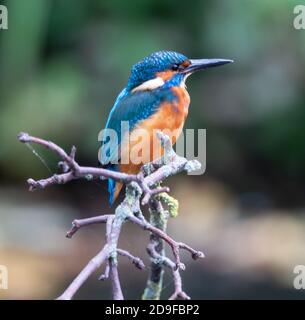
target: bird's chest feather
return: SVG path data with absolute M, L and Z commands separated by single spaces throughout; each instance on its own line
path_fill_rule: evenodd
M 125 172 L 133 173 L 138 172 L 139 168 L 142 164 L 156 159 L 163 155 L 163 149 L 158 138 L 157 138 L 156 133 L 159 129 L 171 138 L 172 144 L 175 144 L 182 131 L 184 123 L 188 113 L 188 107 L 190 102 L 190 98 L 185 88 L 179 87 L 171 88 L 174 97 L 170 99 L 165 99 L 161 104 L 157 111 L 147 119 L 144 120 L 137 125 L 135 129 L 130 132 L 129 139 L 123 141 L 127 142 L 127 144 L 123 143 L 122 151 L 122 158 L 128 159 L 127 165 L 121 165 L 121 169 Z
M 170 90 L 172 91 L 174 98 L 162 102 L 157 112 L 148 119 L 144 121 L 141 125 L 141 127 L 150 130 L 150 129 L 169 130 L 174 131 L 178 130 L 182 130 L 183 125 L 188 113 L 188 109 L 190 102 L 190 98 L 188 93 L 184 87 L 172 87 Z

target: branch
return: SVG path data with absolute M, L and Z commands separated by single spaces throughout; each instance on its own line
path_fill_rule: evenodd
M 93 217 L 85 219 L 78 220 L 74 220 L 72 223 L 72 228 L 66 233 L 66 237 L 68 238 L 72 238 L 73 235 L 82 227 L 94 224 L 104 223 L 108 222 L 107 221 L 110 217 L 110 215 L 103 215 L 101 216 Z
M 105 279 L 109 277 L 111 278 L 113 295 L 113 300 L 122 300 L 123 296 L 118 275 L 116 257 L 116 247 L 122 225 L 125 219 L 119 215 L 112 215 L 100 216 L 88 219 L 78 220 L 76 225 L 73 221 L 72 229 L 67 233 L 69 235 L 74 233 L 82 226 L 106 222 L 106 243 L 102 249 L 85 267 L 65 291 L 57 300 L 71 300 L 75 294 L 92 273 L 93 274 L 107 260 L 106 271 L 99 279 Z
M 108 259 L 110 260 L 109 265 L 110 263 L 110 276 L 112 285 L 113 299 L 114 300 L 124 300 L 124 298 L 121 287 L 119 277 L 117 263 L 113 258 Z
M 89 277 L 89 276 L 101 266 L 108 257 L 110 249 L 106 244 L 103 249 L 93 258 L 91 260 L 85 267 L 81 272 L 73 281 L 60 297 L 58 297 L 57 300 L 71 300 L 76 293 L 82 285 Z
M 115 300 L 124 300 L 119 278 L 117 266 L 117 254 L 116 249 L 121 227 L 123 220 L 119 221 L 117 221 L 118 223 L 115 228 L 113 224 L 113 223 L 117 217 L 116 216 L 112 216 L 107 220 L 106 227 L 106 238 L 107 244 L 112 245 L 113 249 L 113 250 L 109 255 L 108 261 L 109 271 L 109 276 L 111 279 L 113 298 Z
M 179 270 L 176 270 L 176 266 L 175 263 L 168 258 L 164 256 L 159 254 L 156 250 L 156 243 L 151 242 L 147 247 L 148 254 L 155 260 L 155 263 L 163 265 L 169 268 L 172 272 L 174 282 L 175 290 L 171 297 L 170 296 L 169 300 L 174 300 L 178 298 L 185 299 L 183 300 L 188 300 L 191 298 L 183 291 L 182 286 L 182 281 L 181 276 Z
M 144 264 L 141 259 L 122 249 L 117 248 L 119 238 L 122 226 L 128 220 L 151 233 L 151 244 L 154 239 L 164 240 L 171 247 L 174 257 L 174 262 L 160 254 L 162 250 L 154 253 L 162 258 L 162 265 L 171 267 L 175 284 L 175 292 L 171 298 L 189 298 L 182 290 L 182 284 L 179 270 L 185 270 L 185 265 L 181 262 L 179 250 L 183 249 L 191 253 L 193 259 L 204 257 L 203 253 L 194 249 L 183 243 L 173 240 L 164 230 L 160 230 L 158 226 L 147 222 L 143 216 L 140 206 L 140 199 L 143 195 L 141 205 L 154 203 L 156 196 L 165 192 L 169 192 L 169 188 L 160 186 L 161 181 L 168 177 L 183 171 L 189 172 L 200 168 L 200 163 L 196 161 L 191 161 L 179 156 L 174 152 L 169 137 L 160 132 L 156 133 L 165 151 L 164 157 L 143 166 L 139 174 L 133 175 L 112 171 L 102 168 L 81 166 L 75 161 L 76 150 L 73 146 L 69 155 L 62 148 L 52 142 L 31 136 L 26 133 L 19 133 L 18 138 L 21 143 L 32 143 L 40 145 L 56 153 L 62 159 L 59 163 L 62 173 L 40 180 L 28 179 L 29 191 L 42 189 L 55 184 L 64 184 L 73 180 L 85 178 L 90 180 L 100 178 L 106 179 L 111 178 L 126 184 L 126 193 L 124 201 L 116 208 L 115 214 L 110 214 L 72 221 L 72 228 L 68 231 L 66 236 L 70 238 L 82 227 L 94 224 L 106 223 L 106 242 L 97 255 L 93 257 L 58 299 L 63 300 L 68 300 L 72 298 L 87 279 L 105 263 L 105 271 L 99 279 L 111 279 L 113 299 L 119 300 L 124 299 L 119 279 L 117 255 L 126 256 L 138 269 L 145 269 Z M 151 258 L 155 258 L 150 254 Z
M 149 246 L 153 245 L 157 253 L 161 256 L 165 256 L 164 241 L 159 237 L 153 233 L 151 233 L 149 243 L 147 247 L 147 251 L 150 256 L 151 266 L 149 276 L 147 280 L 145 289 L 141 299 L 146 300 L 159 300 L 161 296 L 163 284 L 163 280 L 164 274 L 163 266 L 150 255 L 148 250 Z M 154 199 L 150 202 L 149 209 L 150 219 L 150 223 L 155 227 L 165 232 L 167 227 L 168 217 L 168 213 L 164 210 L 160 201 Z
M 99 281 L 103 281 L 109 278 L 110 268 L 109 261 L 107 264 L 106 262 L 106 266 L 103 275 L 102 273 L 98 279 Z
M 117 249 L 117 253 L 122 256 L 127 257 L 137 268 L 141 270 L 145 269 L 145 265 L 143 261 L 138 257 L 136 257 L 129 253 L 128 251 L 120 249 Z
M 170 191 L 167 187 L 151 189 L 154 185 L 168 177 L 176 174 L 184 170 L 188 172 L 192 170 L 197 170 L 202 165 L 196 160 L 188 161 L 188 160 L 175 154 L 173 150 L 169 148 L 170 140 L 167 136 L 160 132 L 158 132 L 158 136 L 162 144 L 167 147 L 165 149 L 166 153 L 162 160 L 157 161 L 152 165 L 160 168 L 151 174 L 151 175 L 144 178 L 141 172 L 137 175 L 127 174 L 109 170 L 103 168 L 80 166 L 75 160 L 76 148 L 72 147 L 71 153 L 69 155 L 60 147 L 54 143 L 43 139 L 31 136 L 27 133 L 20 133 L 18 136 L 18 140 L 23 143 L 31 143 L 40 145 L 54 152 L 63 160 L 65 165 L 60 160 L 60 167 L 65 167 L 65 172 L 60 174 L 55 174 L 49 178 L 43 179 L 37 181 L 31 178 L 27 180 L 30 192 L 39 189 L 43 189 L 55 184 L 65 184 L 73 180 L 82 178 L 87 179 L 110 178 L 127 184 L 133 181 L 139 184 L 144 194 L 142 205 L 147 204 L 151 198 L 159 193 Z M 160 161 L 165 164 L 162 168 Z M 170 157 L 171 162 L 168 161 Z
M 185 269 L 185 265 L 181 263 L 180 258 L 179 249 L 183 249 L 190 252 L 192 254 L 192 258 L 195 260 L 199 258 L 204 258 L 204 254 L 200 251 L 198 251 L 185 244 L 181 242 L 177 242 L 174 240 L 164 232 L 161 230 L 151 225 L 151 224 L 144 220 L 144 221 L 134 216 L 129 216 L 128 219 L 135 224 L 141 227 L 142 229 L 147 230 L 151 232 L 159 237 L 169 244 L 172 249 L 175 259 L 175 270 L 180 269 L 184 270 Z
M 100 178 L 110 178 L 126 183 L 133 181 L 137 181 L 137 175 L 130 175 L 101 168 L 80 166 L 78 164 L 74 159 L 75 157 L 76 149 L 69 155 L 61 148 L 57 145 L 50 141 L 48 141 L 35 137 L 31 136 L 26 133 L 20 133 L 18 136 L 18 140 L 23 143 L 31 143 L 40 145 L 54 152 L 65 162 L 68 167 L 70 171 L 66 173 L 55 175 L 46 179 L 39 180 L 37 181 L 33 179 L 28 179 L 28 183 L 30 187 L 30 191 L 47 187 L 54 184 L 64 184 L 74 179 L 85 178 L 89 176 L 93 179 Z

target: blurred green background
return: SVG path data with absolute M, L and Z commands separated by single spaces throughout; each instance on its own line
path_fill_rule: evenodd
M 179 175 L 168 180 L 173 195 L 180 200 L 180 215 L 169 222 L 169 232 L 174 237 L 204 251 L 207 257 L 201 261 L 192 262 L 187 254 L 182 257 L 188 268 L 183 273 L 184 289 L 191 297 L 199 299 L 228 298 L 304 298 L 304 293 L 293 288 L 293 266 L 305 263 L 305 202 L 304 198 L 305 160 L 305 30 L 295 30 L 293 26 L 293 7 L 303 1 L 285 0 L 209 0 L 204 1 L 136 0 L 127 1 L 77 0 L 9 0 L 0 2 L 7 5 L 9 13 L 9 29 L 0 31 L 0 263 L 9 268 L 9 290 L 0 290 L 0 299 L 51 299 L 59 295 L 92 256 L 96 254 L 103 242 L 104 227 L 88 227 L 77 234 L 73 240 L 65 239 L 65 233 L 73 219 L 112 212 L 108 206 L 106 184 L 77 181 L 65 186 L 54 186 L 44 191 L 29 193 L 25 182 L 28 177 L 41 178 L 50 175 L 48 170 L 15 136 L 23 131 L 52 140 L 69 150 L 73 143 L 78 146 L 77 159 L 81 164 L 96 165 L 98 148 L 97 134 L 104 126 L 115 97 L 125 85 L 132 65 L 152 52 L 160 50 L 175 50 L 192 58 L 217 57 L 235 59 L 234 65 L 195 74 L 187 83 L 192 100 L 186 128 L 207 128 L 207 172 L 201 176 Z M 149 270 L 138 271 L 126 260 L 120 259 L 120 273 L 124 295 L 129 299 L 140 297 Z M 126 224 L 119 245 L 147 261 L 145 249 L 148 234 Z M 111 299 L 109 283 L 97 282 L 97 274 L 78 292 L 77 299 Z M 52 172 L 56 172 L 58 158 L 37 147 Z M 167 274 L 161 298 L 167 299 L 174 289 L 171 278 Z

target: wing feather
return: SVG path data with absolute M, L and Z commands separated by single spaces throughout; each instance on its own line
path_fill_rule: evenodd
M 117 161 L 118 151 L 123 136 L 126 132 L 122 132 L 121 122 L 126 121 L 129 126 L 129 130 L 131 131 L 143 120 L 148 118 L 157 111 L 162 102 L 173 98 L 169 94 L 169 90 L 160 90 L 137 92 L 126 95 L 124 89 L 118 97 L 116 102 L 110 113 L 107 123 L 106 128 L 114 130 L 117 135 L 117 141 L 108 141 L 105 135 L 103 139 L 102 154 L 102 163 L 105 164 L 111 163 Z

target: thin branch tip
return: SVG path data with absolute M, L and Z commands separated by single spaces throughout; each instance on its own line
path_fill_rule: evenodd
M 194 260 L 201 259 L 206 257 L 204 253 L 200 251 L 195 252 L 197 253 L 192 254 L 193 261 Z
M 30 140 L 30 138 L 29 134 L 24 132 L 20 132 L 17 136 L 17 138 L 20 142 L 25 143 L 29 142 Z

